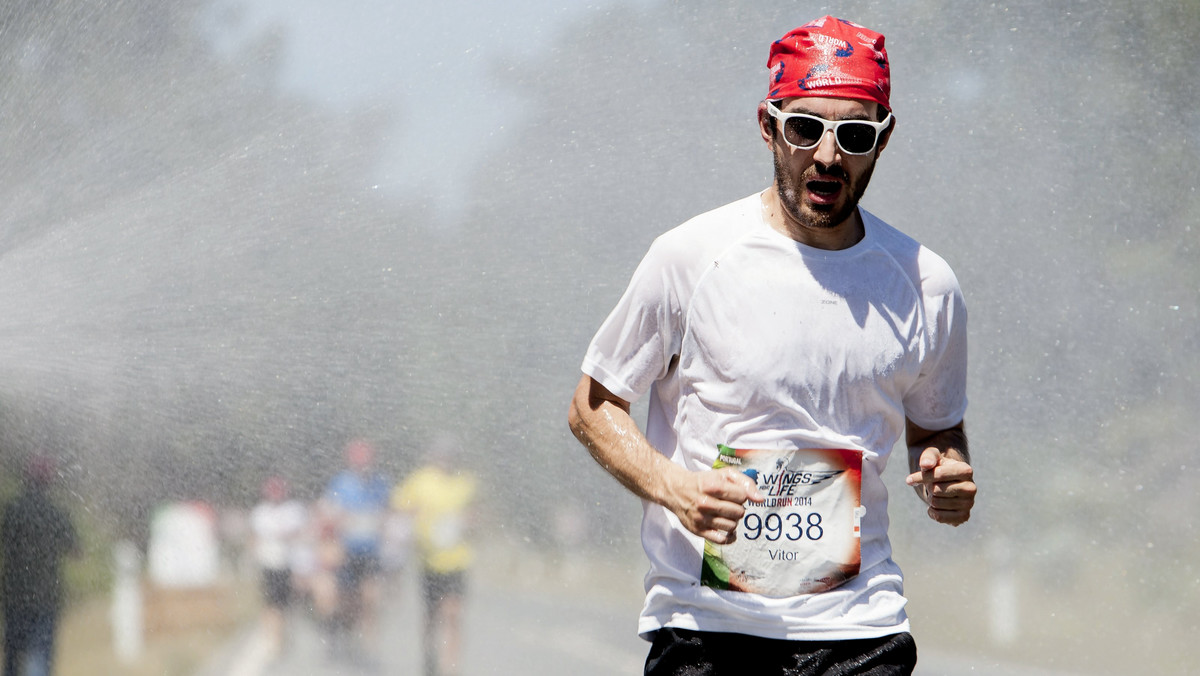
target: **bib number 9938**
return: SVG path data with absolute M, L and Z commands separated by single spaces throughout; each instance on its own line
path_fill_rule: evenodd
M 738 449 L 721 445 L 713 469 L 732 467 L 754 480 L 763 499 L 747 502 L 733 542 L 720 545 L 705 541 L 700 573 L 700 584 L 717 589 L 752 593 L 775 598 L 828 591 L 858 574 L 861 563 L 861 520 L 866 511 L 861 504 L 862 452 L 848 449 Z
M 814 541 L 820 540 L 825 533 L 821 525 L 822 519 L 820 514 L 815 512 L 804 515 L 795 511 L 784 515 L 773 512 L 762 516 L 758 513 L 748 512 L 742 520 L 742 526 L 739 530 L 740 536 L 752 541 L 761 538 L 773 542 L 783 539 L 794 541 L 806 539 Z

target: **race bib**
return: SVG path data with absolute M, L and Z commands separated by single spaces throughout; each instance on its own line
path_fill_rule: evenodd
M 461 514 L 454 513 L 440 516 L 432 525 L 430 535 L 430 545 L 435 550 L 445 551 L 455 548 L 464 542 L 465 520 Z
M 713 588 L 754 593 L 770 597 L 782 597 L 823 592 L 833 588 L 857 575 L 860 567 L 860 523 L 866 509 L 861 506 L 862 451 L 838 449 L 808 449 L 781 451 L 735 449 L 721 445 L 714 469 L 733 466 L 756 481 L 765 501 L 746 503 L 746 512 L 736 530 L 737 538 L 731 545 L 717 545 L 705 540 L 700 583 Z

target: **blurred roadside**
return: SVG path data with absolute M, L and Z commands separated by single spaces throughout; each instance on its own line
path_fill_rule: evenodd
M 246 666 L 254 650 L 253 642 L 261 605 L 258 581 L 249 568 L 225 570 L 218 584 L 204 589 L 163 590 L 145 582 L 142 586 L 145 630 L 143 647 L 136 661 L 121 661 L 114 648 L 111 594 L 100 594 L 69 605 L 64 612 L 57 649 L 56 673 L 62 676 L 105 674 L 136 676 L 223 676 L 234 673 L 265 673 Z M 613 656 L 601 651 L 623 643 L 625 662 L 639 662 L 642 641 L 634 635 L 636 610 L 640 602 L 640 561 L 634 556 L 615 557 L 607 561 L 588 560 L 584 552 L 538 553 L 504 541 L 480 542 L 480 566 L 473 572 L 468 590 L 467 645 L 478 651 L 516 653 L 524 643 L 488 627 L 494 617 L 511 615 L 516 603 L 525 623 L 519 627 L 509 619 L 504 629 L 528 635 L 536 646 L 544 632 L 566 631 L 554 622 L 568 605 L 578 613 L 595 615 L 588 625 L 607 636 L 603 642 L 576 640 L 571 645 L 575 659 L 608 665 L 598 673 L 611 673 Z M 391 660 L 415 660 L 418 599 L 415 577 L 410 570 L 386 596 L 386 626 L 389 648 L 404 652 Z M 295 646 L 265 674 L 317 673 L 326 658 L 319 630 L 311 626 L 303 610 L 294 609 L 292 618 L 299 628 Z M 407 637 L 411 646 L 395 637 Z M 508 645 L 493 645 L 495 639 Z
M 598 561 L 583 550 L 552 553 L 523 541 L 490 540 L 478 542 L 478 565 L 472 568 L 464 594 L 462 674 L 570 673 L 579 676 L 640 673 L 645 651 L 645 643 L 636 636 L 636 611 L 641 599 L 641 563 L 636 557 L 615 555 Z M 380 642 L 363 644 L 364 653 L 357 655 L 338 654 L 313 616 L 301 610 L 291 612 L 292 640 L 276 660 L 264 659 L 260 636 L 252 620 L 231 635 L 227 644 L 211 653 L 209 661 L 191 676 L 339 676 L 345 674 L 421 674 L 422 660 L 421 631 L 424 619 L 419 566 L 411 566 L 387 584 L 380 608 Z
M 464 674 L 567 673 L 582 674 L 638 674 L 647 646 L 635 635 L 644 563 L 637 551 L 624 546 L 605 551 L 584 547 L 554 551 L 499 533 L 479 544 L 479 564 L 472 571 L 466 597 Z M 300 610 L 294 611 L 296 638 L 275 663 L 254 665 L 254 636 L 261 597 L 253 575 L 229 578 L 207 595 L 147 595 L 147 635 L 141 660 L 123 665 L 114 655 L 107 597 L 69 607 L 64 620 L 58 654 L 59 675 L 126 674 L 133 676 L 228 676 L 232 674 L 273 676 L 363 673 L 329 657 L 320 630 Z M 984 586 L 981 563 L 955 559 L 948 566 L 957 572 L 956 583 L 949 585 L 928 566 L 911 564 L 914 630 L 922 649 L 918 676 L 947 676 L 968 673 L 984 676 L 1064 676 L 1130 673 L 1128 660 L 1116 659 L 1110 647 L 1107 667 L 1087 655 L 1095 642 L 1064 638 L 1063 633 L 1082 629 L 1061 615 L 1085 611 L 1078 598 L 1022 592 L 1023 615 L 1030 620 L 1019 640 L 1009 646 L 993 646 L 980 619 L 987 604 L 976 595 Z M 385 594 L 380 627 L 383 640 L 378 673 L 418 673 L 420 605 L 415 571 L 409 569 Z M 1033 621 L 1040 613 L 1059 613 L 1060 632 L 1034 632 Z M 1150 671 L 1163 674 L 1191 673 L 1183 663 L 1163 656 Z M 944 627 L 956 627 L 953 636 L 945 636 Z
M 61 676 L 91 676 L 97 674 L 140 676 L 183 676 L 193 674 L 243 626 L 251 620 L 257 610 L 257 591 L 251 581 L 230 579 L 211 589 L 182 591 L 174 593 L 145 588 L 145 626 L 144 647 L 136 661 L 126 662 L 119 659 L 114 649 L 111 616 L 111 599 L 105 595 L 76 604 L 66 610 L 60 632 L 55 671 Z
M 553 552 L 523 547 L 520 542 L 481 542 L 480 553 L 487 565 L 475 568 L 468 589 L 464 629 L 465 649 L 462 674 L 568 673 L 577 676 L 633 675 L 641 673 L 648 645 L 636 636 L 636 615 L 641 603 L 642 562 L 636 552 L 597 557 L 583 549 Z M 257 648 L 253 623 L 248 622 L 192 676 L 336 676 L 420 673 L 419 644 L 420 608 L 416 575 L 407 574 L 384 598 L 380 624 L 384 640 L 368 665 L 332 657 L 318 627 L 303 616 L 294 617 L 296 634 L 291 647 L 276 661 L 265 661 Z M 985 639 L 973 636 L 958 641 L 925 637 L 916 676 L 956 676 L 969 673 L 984 676 L 1079 676 L 1089 672 L 1065 667 L 1066 658 L 1053 666 L 994 651 L 986 655 L 980 648 Z

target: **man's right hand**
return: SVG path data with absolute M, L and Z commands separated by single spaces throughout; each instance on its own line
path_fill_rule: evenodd
M 744 504 L 749 500 L 761 501 L 765 498 L 758 490 L 756 482 L 732 467 L 700 472 L 689 472 L 680 468 L 680 472 L 675 474 L 670 484 L 665 506 L 673 512 L 688 530 L 716 544 L 730 544 L 736 540 L 736 528 L 745 512 Z
M 737 525 L 745 513 L 744 504 L 747 500 L 763 501 L 755 481 L 733 468 L 692 472 L 673 462 L 653 448 L 629 415 L 630 403 L 614 394 L 597 381 L 585 374 L 577 385 L 568 415 L 571 430 L 598 463 L 637 496 L 662 505 L 674 513 L 689 531 L 717 544 L 727 544 L 735 541 Z

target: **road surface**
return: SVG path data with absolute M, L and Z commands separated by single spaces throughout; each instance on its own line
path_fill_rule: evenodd
M 534 674 L 584 676 L 641 675 L 648 644 L 635 636 L 638 605 L 627 592 L 618 600 L 591 593 L 585 598 L 560 591 L 535 591 L 474 584 L 468 594 L 465 618 L 463 676 Z M 381 640 L 370 649 L 367 659 L 334 655 L 327 638 L 307 616 L 292 617 L 290 643 L 279 658 L 268 660 L 254 627 L 248 627 L 198 672 L 196 676 L 296 676 L 421 675 L 419 598 L 413 580 L 407 580 L 389 596 L 380 617 Z M 950 655 L 923 647 L 916 676 L 1071 676 L 1025 665 L 1001 665 L 990 659 Z

